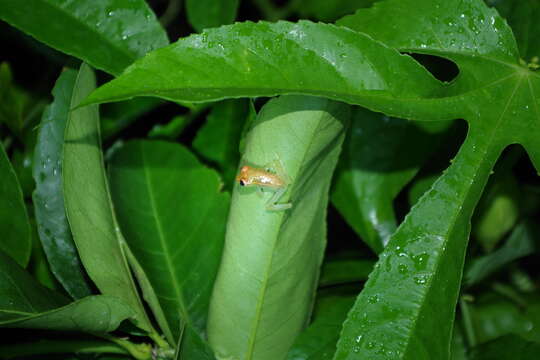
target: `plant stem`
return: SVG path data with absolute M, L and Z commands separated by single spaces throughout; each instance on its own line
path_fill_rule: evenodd
M 152 360 L 152 348 L 150 344 L 144 343 L 137 344 L 133 343 L 126 339 L 116 337 L 104 334 L 96 335 L 108 340 L 116 344 L 126 350 L 133 357 L 138 360 Z

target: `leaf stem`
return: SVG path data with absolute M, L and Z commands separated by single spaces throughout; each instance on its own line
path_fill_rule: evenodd
M 111 341 L 126 350 L 133 357 L 138 360 L 152 360 L 152 348 L 150 344 L 144 343 L 135 344 L 128 340 L 124 338 L 120 338 L 112 336 L 106 334 L 96 335 Z

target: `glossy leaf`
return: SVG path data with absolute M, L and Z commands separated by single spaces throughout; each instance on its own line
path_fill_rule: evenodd
M 465 284 L 469 286 L 477 284 L 496 271 L 501 269 L 510 262 L 533 253 L 537 247 L 536 241 L 539 237 L 539 230 L 537 225 L 530 221 L 526 221 L 517 225 L 508 238 L 502 247 L 489 254 L 473 259 L 465 270 L 464 279 Z
M 322 294 L 316 303 L 314 314 L 314 319 L 308 328 L 298 336 L 294 344 L 289 351 L 287 355 L 287 360 L 328 360 L 332 359 L 341 328 L 342 323 L 345 319 L 348 312 L 354 302 L 354 296 L 350 294 L 343 294 L 336 291 Z
M 350 130 L 346 140 L 336 176 L 336 181 L 332 196 L 332 202 L 347 222 L 370 248 L 376 253 L 380 253 L 397 227 L 397 223 L 393 206 L 393 201 L 398 194 L 416 174 L 423 163 L 431 154 L 431 150 L 435 149 L 441 138 L 440 134 L 448 128 L 449 122 L 413 122 L 392 118 L 363 109 L 356 108 Z
M 227 227 L 225 249 L 211 300 L 207 332 L 210 343 L 218 359 L 237 358 L 248 360 L 283 359 L 297 334 L 307 325 L 312 305 L 326 240 L 326 228 L 325 219 L 331 176 L 338 158 L 349 113 L 348 106 L 319 98 L 291 96 L 271 100 L 261 111 L 246 136 L 246 147 L 240 164 L 261 167 L 267 166 L 289 179 L 286 192 L 278 202 L 283 203 L 291 202 L 292 208 L 282 211 L 268 211 L 267 203 L 273 195 L 270 190 L 259 196 L 256 188 L 235 186 Z
M 197 32 L 199 32 L 206 28 L 215 27 L 222 25 L 230 24 L 235 20 L 237 11 L 239 4 L 239 0 L 186 0 L 186 14 L 189 22 Z
M 62 185 L 62 154 L 64 143 L 64 134 L 70 106 L 77 77 L 77 71 L 67 69 L 62 72 L 53 90 L 54 101 L 44 112 L 38 134 L 38 140 L 35 148 L 33 170 L 33 174 L 36 184 L 36 188 L 33 194 L 33 202 L 38 230 L 42 245 L 53 273 L 69 294 L 76 299 L 91 295 L 91 286 L 87 279 L 74 243 L 66 216 Z
M 448 104 L 447 114 L 459 110 L 453 117 L 466 119 L 469 123 L 469 133 L 453 163 L 418 202 L 392 237 L 345 323 L 335 359 L 354 359 L 361 358 L 380 359 L 392 356 L 401 359 L 447 359 L 455 307 L 459 289 L 462 266 L 469 233 L 469 225 L 472 212 L 495 161 L 505 146 L 517 142 L 523 144 L 538 169 L 540 149 L 533 139 L 539 135 L 537 89 L 540 84 L 538 75 L 519 65 L 516 46 L 509 28 L 499 16 L 480 1 L 463 2 L 427 1 L 397 1 L 389 0 L 375 5 L 372 9 L 358 12 L 339 23 L 354 29 L 365 31 L 376 39 L 400 50 L 440 55 L 455 61 L 461 73 L 448 89 L 449 93 L 439 100 Z
M 208 343 L 199 335 L 197 331 L 188 325 L 185 329 L 183 337 L 181 340 L 180 347 L 177 356 L 175 360 L 189 359 L 206 360 L 214 360 L 216 359 Z
M 376 106 L 379 102 L 387 105 L 408 99 L 427 96 L 442 86 L 432 75 L 409 56 L 405 56 L 360 33 L 332 25 L 302 21 L 296 24 L 287 22 L 269 23 L 241 23 L 208 30 L 201 34 L 181 39 L 174 44 L 151 53 L 127 69 L 121 76 L 95 91 L 84 103 L 107 102 L 120 100 L 138 96 L 156 96 L 171 100 L 197 102 L 239 97 L 271 96 L 286 93 L 299 93 L 326 97 L 351 103 Z M 406 109 L 396 106 L 393 112 L 400 110 L 410 114 L 414 109 L 409 105 Z M 404 74 L 408 75 L 409 81 L 397 81 Z
M 210 295 L 221 256 L 229 201 L 229 195 L 220 191 L 221 184 L 217 174 L 204 166 L 185 148 L 176 144 L 159 141 L 136 141 L 128 143 L 115 153 L 111 161 L 110 173 L 111 191 L 121 227 L 130 248 L 147 275 L 163 310 L 174 339 L 180 335 L 180 322 L 184 321 L 200 333 L 205 327 Z
M 533 57 L 540 57 L 540 45 L 536 39 L 540 34 L 540 24 L 536 21 L 540 15 L 540 3 L 534 0 L 524 0 L 520 1 L 508 0 L 503 1 L 493 0 L 486 0 L 487 3 L 495 6 L 498 11 L 508 22 L 512 28 L 522 57 L 528 61 L 531 61 Z
M 30 257 L 31 247 L 31 232 L 29 220 L 22 193 L 18 180 L 5 151 L 2 144 L 0 142 L 0 235 L 0 249 L 9 255 L 14 259 L 22 266 L 26 266 Z
M 138 58 L 150 51 L 168 44 L 165 32 L 157 20 L 154 14 L 144 0 L 79 0 L 75 2 L 68 0 L 30 0 L 26 1 L 10 0 L 0 0 L 0 19 L 5 21 L 48 45 L 56 49 L 79 58 L 100 69 L 116 75 Z
M 221 171 L 227 184 L 232 183 L 238 166 L 238 162 L 240 158 L 239 146 L 238 146 L 244 125 L 249 115 L 250 105 L 248 100 L 229 100 L 215 104 L 208 116 L 205 124 L 198 132 L 193 142 L 194 149 L 206 159 L 216 163 Z
M 68 114 L 64 140 L 62 177 L 67 218 L 82 262 L 89 276 L 104 295 L 114 296 L 125 302 L 135 312 L 134 321 L 141 328 L 148 331 L 152 329 L 136 290 L 122 247 L 124 240 L 118 228 L 112 206 L 103 164 L 103 157 L 100 146 L 99 121 L 97 106 L 88 106 L 72 111 Z M 75 107 L 95 86 L 95 78 L 92 69 L 83 63 L 77 76 L 69 108 Z

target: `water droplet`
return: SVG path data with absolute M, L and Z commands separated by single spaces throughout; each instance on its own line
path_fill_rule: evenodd
M 360 343 L 362 339 L 362 335 L 358 335 L 355 340 L 357 342 L 355 343 Z
M 371 341 L 367 343 L 366 347 L 367 349 L 371 349 L 375 348 L 376 344 L 376 343 Z
M 45 209 L 49 209 L 49 204 L 46 202 L 44 202 L 44 205 Z
M 360 350 L 361 349 L 357 346 L 353 346 L 353 351 L 354 353 L 358 353 Z
M 50 237 L 52 234 L 51 230 L 47 228 L 44 229 L 44 234 L 48 237 Z
M 427 281 L 426 276 L 424 275 L 419 275 L 414 277 L 414 280 L 416 284 L 421 285 L 425 284 Z
M 53 174 L 55 177 L 58 173 L 58 170 L 55 166 L 53 169 Z
M 114 15 L 116 13 L 113 11 L 109 11 L 107 15 L 110 17 Z
M 372 304 L 376 303 L 380 300 L 379 299 L 378 295 L 373 295 L 368 297 L 368 302 Z
M 408 270 L 407 266 L 403 264 L 399 264 L 401 265 L 398 265 L 398 272 L 402 274 L 407 274 Z

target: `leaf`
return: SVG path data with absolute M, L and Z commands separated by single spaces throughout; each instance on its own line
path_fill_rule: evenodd
M 455 307 L 459 290 L 461 271 L 468 239 L 471 214 L 496 160 L 507 144 L 522 143 L 538 169 L 540 149 L 533 139 L 539 135 L 537 90 L 540 85 L 538 75 L 519 64 L 516 47 L 510 30 L 499 16 L 480 1 L 461 2 L 427 1 L 397 1 L 389 0 L 375 5 L 372 9 L 358 12 L 353 16 L 345 18 L 340 24 L 364 31 L 388 45 L 400 50 L 443 56 L 456 62 L 461 74 L 447 89 L 447 93 L 434 102 L 446 103 L 447 110 L 434 106 L 450 115 L 455 110 L 459 110 L 451 116 L 469 121 L 469 133 L 452 164 L 415 206 L 393 236 L 344 325 L 335 359 L 380 359 L 392 356 L 401 359 L 447 359 Z M 367 301 L 375 295 L 378 300 L 374 302 Z M 361 335 L 361 341 L 355 341 Z
M 350 13 L 351 13 L 360 8 L 364 8 L 372 6 L 377 0 L 336 0 L 332 1 L 322 0 L 299 0 L 296 8 L 301 18 L 313 18 L 325 22 L 332 22 L 341 17 Z
M 479 303 L 471 306 L 471 317 L 477 343 L 481 344 L 509 334 L 517 334 L 524 333 L 530 330 L 533 326 L 532 322 L 521 312 L 517 305 L 513 304 L 506 300 L 504 300 L 500 299 L 491 299 L 487 301 L 479 301 Z
M 13 258 L 20 265 L 24 267 L 28 264 L 31 251 L 31 230 L 28 216 L 23 198 L 21 189 L 15 173 L 0 141 L 0 234 L 2 234 L 0 242 L 0 250 L 5 252 Z
M 112 354 L 129 354 L 126 350 L 108 341 L 97 339 L 64 339 L 60 340 L 52 339 L 45 339 L 41 338 L 34 341 L 5 344 L 0 345 L 0 352 L 5 359 L 17 358 L 32 359 L 30 356 L 38 354 L 41 355 L 75 353 L 79 354 L 91 353 L 94 358 L 102 360 L 105 357 L 101 356 L 98 358 L 95 357 L 97 352 Z M 81 358 L 77 357 L 73 357 L 74 360 L 80 360 Z M 66 356 L 61 359 L 67 360 Z
M 208 305 L 222 250 L 229 199 L 228 194 L 220 192 L 220 180 L 216 173 L 200 164 L 190 152 L 180 145 L 159 141 L 131 141 L 116 152 L 110 163 L 110 174 L 111 190 L 120 225 L 128 240 L 129 247 L 145 272 L 156 294 L 171 329 L 173 338 L 177 339 L 180 333 L 180 320 L 185 322 L 200 332 L 205 328 Z
M 110 104 L 102 109 L 103 115 L 101 118 L 101 126 L 102 136 L 105 141 L 117 135 L 129 126 L 138 120 L 142 115 L 151 111 L 163 104 L 163 101 L 153 98 L 140 98 L 133 100 Z
M 209 345 L 205 340 L 201 338 L 197 331 L 191 327 L 192 326 L 187 325 L 184 332 L 183 338 L 181 341 L 179 350 L 176 358 L 175 359 L 179 360 L 186 359 L 209 360 L 214 360 L 216 359 Z
M 323 264 L 321 271 L 321 276 L 319 282 L 320 287 L 332 286 L 341 284 L 365 281 L 370 273 L 373 269 L 374 261 L 370 260 L 358 259 L 337 258 L 335 259 L 326 259 Z
M 79 58 L 95 67 L 117 76 L 121 71 L 135 60 L 150 51 L 168 44 L 166 33 L 145 1 L 141 0 L 79 0 L 75 2 L 68 0 L 30 0 L 26 1 L 10 0 L 0 0 L 0 18 L 20 30 L 34 37 L 38 40 L 60 51 Z
M 68 114 L 64 140 L 63 157 L 63 186 L 66 211 L 72 234 L 82 262 L 89 276 L 103 294 L 117 297 L 128 305 L 135 313 L 134 324 L 147 331 L 153 331 L 137 293 L 122 247 L 124 240 L 118 228 L 112 206 L 103 164 L 103 157 L 100 146 L 99 121 L 97 106 L 88 106 L 72 111 Z M 74 108 L 95 86 L 95 78 L 92 69 L 83 63 L 76 79 L 69 108 Z
M 70 106 L 77 77 L 77 71 L 66 69 L 61 73 L 52 92 L 54 97 L 53 103 L 47 107 L 43 115 L 34 154 L 33 175 L 36 187 L 32 197 L 39 236 L 52 271 L 55 276 L 70 295 L 76 299 L 82 298 L 91 294 L 91 286 L 87 279 L 74 243 L 66 216 L 66 212 L 64 204 L 64 195 L 62 187 L 62 154 L 64 143 L 64 134 Z
M 26 313 L 40 313 L 48 311 L 67 304 L 69 299 L 41 285 L 34 279 L 11 258 L 0 250 L 0 321 L 3 322 L 18 318 Z
M 410 57 L 402 55 L 365 35 L 332 25 L 302 21 L 297 24 L 287 22 L 269 23 L 241 23 L 208 30 L 199 35 L 193 35 L 152 53 L 129 67 L 121 76 L 98 89 L 82 104 L 116 101 L 137 96 L 156 96 L 175 101 L 188 101 L 199 102 L 241 97 L 270 96 L 286 93 L 299 93 L 326 97 L 351 103 L 361 103 L 366 106 L 380 102 L 386 104 L 428 95 L 440 88 L 441 84 L 433 78 L 431 74 Z M 410 105 L 406 108 L 398 108 L 404 112 L 411 112 Z M 405 75 L 409 81 L 400 81 Z
M 307 324 L 312 306 L 326 239 L 325 219 L 330 181 L 339 153 L 349 115 L 349 108 L 345 105 L 318 98 L 291 96 L 271 100 L 262 110 L 247 134 L 245 151 L 239 164 L 262 167 L 283 167 L 281 176 L 289 178 L 288 189 L 278 203 L 292 202 L 292 208 L 285 211 L 268 211 L 267 204 L 272 195 L 267 192 L 262 196 L 257 196 L 257 189 L 235 187 L 228 221 L 225 248 L 211 301 L 207 332 L 209 341 L 218 359 L 233 358 L 265 360 L 284 358 L 295 337 Z
M 30 99 L 28 95 L 17 87 L 13 82 L 11 69 L 8 63 L 2 62 L 0 65 L 0 124 L 3 123 L 14 133 L 20 136 L 25 123 L 25 117 Z
M 465 272 L 464 279 L 465 285 L 471 286 L 479 283 L 494 272 L 502 268 L 509 263 L 515 260 L 533 253 L 536 248 L 535 241 L 539 236 L 539 230 L 537 225 L 530 221 L 524 221 L 517 225 L 508 238 L 502 247 L 489 254 L 473 259 L 467 267 Z
M 206 159 L 216 163 L 221 171 L 227 184 L 232 183 L 235 176 L 240 156 L 238 146 L 244 125 L 249 115 L 250 105 L 248 100 L 228 100 L 215 104 L 207 118 L 206 122 L 198 132 L 193 142 L 193 148 Z
M 186 14 L 189 22 L 197 32 L 201 32 L 204 28 L 216 27 L 222 25 L 230 24 L 235 20 L 239 4 L 239 0 L 186 0 Z
M 522 57 L 530 62 L 535 57 L 540 56 L 540 47 L 538 43 L 535 39 L 540 35 L 540 26 L 536 20 L 540 14 L 540 4 L 534 0 L 510 1 L 506 1 L 486 0 L 487 3 L 496 7 L 498 11 L 508 22 L 512 28 Z
M 380 253 L 397 226 L 393 204 L 394 199 L 405 186 L 412 179 L 440 141 L 442 132 L 448 128 L 449 122 L 409 122 L 405 120 L 391 118 L 356 107 L 350 131 L 345 142 L 344 149 L 338 168 L 332 198 L 332 202 L 347 222 L 370 248 L 376 253 Z
M 348 312 L 354 302 L 354 298 L 353 294 L 341 293 L 337 291 L 333 291 L 328 293 L 323 292 L 317 300 L 314 312 L 314 319 L 308 328 L 297 337 L 294 344 L 287 354 L 287 360 L 332 360 L 342 323 L 345 319 Z
M 474 350 L 471 356 L 471 360 L 528 360 L 536 358 L 540 352 L 540 344 L 526 341 L 525 339 L 515 335 L 509 335 L 479 347 Z

